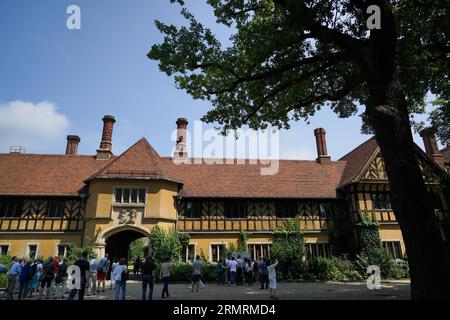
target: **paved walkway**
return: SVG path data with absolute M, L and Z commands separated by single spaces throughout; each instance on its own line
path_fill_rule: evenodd
M 322 283 L 316 282 L 294 283 L 278 283 L 278 295 L 281 300 L 349 300 L 382 300 L 409 299 L 410 295 L 409 280 L 398 280 L 394 281 L 383 281 L 381 290 L 371 290 L 367 289 L 365 282 L 352 282 L 346 283 L 330 282 Z M 169 286 L 170 300 L 269 300 L 269 291 L 259 289 L 259 286 L 255 285 L 253 287 L 243 286 L 236 287 L 220 286 L 213 284 L 206 284 L 206 289 L 200 289 L 198 293 L 190 293 L 189 284 L 172 284 Z M 129 281 L 127 284 L 127 300 L 137 300 L 141 299 L 142 290 L 140 281 Z M 94 296 L 86 296 L 86 300 L 109 300 L 113 299 L 113 290 L 106 289 L 105 293 L 101 293 Z M 154 288 L 154 300 L 161 300 L 162 284 L 156 284 Z

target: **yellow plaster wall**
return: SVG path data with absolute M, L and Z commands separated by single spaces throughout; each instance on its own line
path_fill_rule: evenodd
M 41 255 L 46 257 L 57 254 L 57 244 L 72 244 L 80 245 L 81 235 L 80 233 L 74 234 L 0 234 L 0 245 L 9 245 L 9 254 L 16 256 L 26 256 L 28 253 L 28 245 L 37 245 L 37 255 Z

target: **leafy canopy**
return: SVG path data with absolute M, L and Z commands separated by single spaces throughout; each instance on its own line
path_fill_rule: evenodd
M 448 78 L 450 45 L 446 30 L 450 30 L 448 15 L 448 3 L 444 0 L 373 0 L 369 1 L 347 0 L 208 0 L 218 23 L 229 27 L 231 45 L 226 47 L 215 37 L 214 32 L 196 19 L 187 9 L 183 0 L 170 0 L 181 5 L 181 13 L 188 23 L 184 26 L 168 25 L 156 20 L 156 27 L 165 35 L 162 43 L 153 45 L 147 57 L 159 61 L 160 70 L 173 77 L 178 87 L 188 92 L 192 97 L 211 101 L 213 107 L 201 120 L 208 122 L 217 122 L 225 132 L 246 124 L 253 128 L 265 128 L 270 124 L 279 128 L 289 128 L 289 120 L 307 119 L 323 106 L 331 107 L 341 118 L 357 114 L 359 105 L 369 105 L 370 94 L 369 85 L 373 79 L 373 47 L 375 39 L 368 30 L 366 9 L 371 4 L 378 4 L 385 9 L 386 4 L 395 17 L 397 37 L 393 58 L 408 105 L 411 112 L 423 113 L 425 105 L 424 97 L 429 91 L 445 104 L 435 104 L 437 110 L 448 110 L 449 84 Z M 450 131 L 448 122 L 439 121 L 439 111 L 435 111 L 431 121 L 442 138 Z

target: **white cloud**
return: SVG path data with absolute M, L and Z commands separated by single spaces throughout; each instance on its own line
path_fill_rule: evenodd
M 64 114 L 58 113 L 56 106 L 50 102 L 42 102 L 36 103 L 20 101 L 13 101 L 5 103 L 0 103 L 0 152 L 8 152 L 11 145 L 17 145 L 24 146 L 29 151 L 38 151 L 42 148 L 46 149 L 56 141 L 63 141 L 69 125 L 69 120 Z

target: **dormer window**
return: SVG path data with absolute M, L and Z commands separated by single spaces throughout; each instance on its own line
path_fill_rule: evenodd
M 146 195 L 146 191 L 145 189 L 133 188 L 115 188 L 114 197 L 115 197 L 114 201 L 115 203 L 126 204 L 145 204 L 146 200 L 145 201 Z

